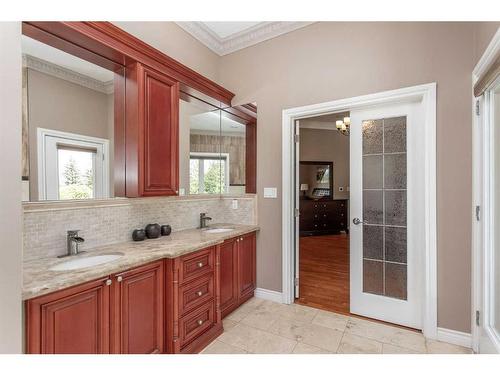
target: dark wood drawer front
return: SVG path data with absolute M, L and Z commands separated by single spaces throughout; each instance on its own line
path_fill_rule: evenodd
M 185 283 L 195 279 L 203 275 L 214 271 L 214 248 L 211 248 L 203 250 L 185 256 L 181 258 L 181 261 L 179 277 L 179 281 L 181 285 Z
M 181 347 L 191 342 L 213 326 L 215 321 L 214 306 L 213 300 L 179 320 L 179 335 Z
M 209 301 L 214 297 L 214 279 L 212 275 L 210 275 L 199 280 L 194 281 L 186 285 L 180 287 L 179 298 L 179 315 L 184 315 L 184 314 Z
M 307 200 L 301 200 L 300 205 L 300 232 L 310 234 L 321 234 L 338 233 L 339 231 L 348 229 L 347 220 L 348 201 L 346 200 L 315 201 Z

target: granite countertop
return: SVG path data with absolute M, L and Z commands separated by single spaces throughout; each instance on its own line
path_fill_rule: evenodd
M 92 249 L 75 257 L 55 258 L 46 258 L 24 262 L 23 267 L 23 289 L 22 296 L 24 300 L 50 293 L 115 273 L 121 272 L 140 265 L 164 258 L 175 258 L 204 248 L 222 243 L 224 240 L 259 230 L 257 225 L 215 224 L 207 228 L 233 228 L 231 232 L 215 233 L 206 233 L 205 229 L 193 229 L 177 231 L 168 236 L 137 242 L 132 241 L 104 246 Z M 125 254 L 117 260 L 103 264 L 75 270 L 55 271 L 49 269 L 55 265 L 73 259 L 121 252 Z

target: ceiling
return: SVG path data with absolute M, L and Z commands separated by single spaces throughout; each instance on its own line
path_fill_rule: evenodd
M 316 129 L 327 130 L 336 130 L 336 120 L 343 120 L 344 117 L 350 117 L 350 112 L 346 112 L 340 112 L 324 115 L 303 119 L 300 120 L 300 128 Z
M 222 56 L 278 36 L 298 29 L 307 26 L 313 22 L 227 22 L 223 21 L 215 22 L 207 22 L 193 21 L 191 22 L 177 22 L 178 25 L 217 54 Z
M 222 135 L 237 135 L 244 136 L 246 130 L 246 126 L 226 117 L 221 117 L 218 110 L 213 112 L 206 112 L 190 116 L 190 128 L 193 133 L 222 133 Z
M 112 71 L 106 69 L 53 47 L 23 35 L 22 38 L 22 53 L 26 55 L 32 56 L 44 61 L 97 80 L 103 83 L 106 83 L 114 79 L 114 75 Z

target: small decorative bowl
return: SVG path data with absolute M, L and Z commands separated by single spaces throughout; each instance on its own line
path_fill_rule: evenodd
M 155 223 L 156 224 L 148 224 L 145 229 L 146 234 L 147 238 L 152 239 L 160 237 L 161 229 L 159 224 Z
M 143 241 L 146 237 L 146 233 L 144 229 L 134 229 L 132 233 L 132 239 L 135 241 Z
M 161 228 L 161 234 L 162 236 L 166 236 L 170 235 L 172 230 L 170 225 L 162 225 Z

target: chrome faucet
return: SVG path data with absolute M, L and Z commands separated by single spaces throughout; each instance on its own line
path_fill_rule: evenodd
M 206 213 L 200 213 L 200 229 L 206 228 L 207 226 L 207 221 L 212 220 L 212 218 L 207 216 L 206 217 Z
M 84 238 L 83 238 L 79 236 L 78 235 L 79 230 L 68 230 L 67 233 L 67 254 L 59 257 L 61 257 L 78 255 L 78 254 L 84 252 L 79 250 L 79 244 L 84 242 Z

